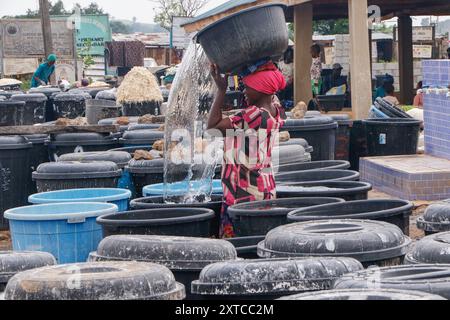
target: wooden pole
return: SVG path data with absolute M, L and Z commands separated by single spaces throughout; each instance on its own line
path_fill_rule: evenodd
M 295 104 L 303 100 L 307 105 L 313 97 L 312 95 L 311 76 L 310 72 L 312 61 L 312 56 L 311 58 L 310 48 L 312 44 L 313 26 L 313 7 L 312 3 L 304 3 L 294 7 L 294 18 L 295 38 L 294 61 L 294 86 Z
M 368 0 L 349 0 L 349 10 L 350 42 L 351 49 L 350 54 L 351 84 L 352 107 L 353 115 L 355 120 L 362 120 L 367 118 L 372 102 L 372 89 L 371 66 L 370 46 L 368 32 Z
M 412 20 L 410 16 L 400 16 L 398 19 L 398 33 L 399 37 L 398 41 L 399 55 L 399 64 L 400 86 L 400 102 L 406 104 L 412 104 L 414 97 L 413 88 L 414 90 L 414 78 L 413 55 Z
M 46 57 L 52 53 L 53 53 L 53 49 L 52 34 L 50 18 L 49 11 L 49 5 L 48 0 L 39 0 L 41 22 L 42 30 L 44 45 L 44 52 Z

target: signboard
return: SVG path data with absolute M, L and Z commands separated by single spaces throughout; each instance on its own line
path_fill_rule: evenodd
M 32 19 L 10 19 L 6 20 L 0 20 L 3 55 L 4 58 L 19 58 L 42 57 L 44 56 L 43 38 L 40 20 Z M 66 25 L 66 20 L 62 19 L 54 19 L 51 23 L 52 28 L 53 46 L 58 57 L 73 57 L 73 47 L 72 43 L 73 35 L 72 30 L 68 29 Z
M 72 83 L 76 81 L 75 72 L 75 65 L 74 60 L 59 60 L 56 65 L 55 72 L 55 77 L 56 81 L 62 80 L 66 80 Z M 78 60 L 78 79 L 82 79 L 83 64 L 81 60 Z
M 181 26 L 192 21 L 193 18 L 187 17 L 173 17 L 172 21 L 171 40 L 171 48 L 182 49 L 187 49 L 195 34 L 195 33 L 188 34 Z
M 39 65 L 38 58 L 3 58 L 3 67 L 4 75 L 8 76 L 34 73 Z
M 427 59 L 431 59 L 432 57 L 433 47 L 430 45 L 413 45 L 413 56 L 414 58 Z
M 77 41 L 77 50 L 88 47 L 90 44 L 90 50 L 86 52 L 80 52 L 82 55 L 87 54 L 97 56 L 104 56 L 105 42 L 112 41 L 112 34 L 108 15 L 79 15 L 75 14 L 71 16 L 60 16 L 55 18 L 62 19 L 66 19 L 67 23 L 67 27 L 71 29 L 75 26 Z
M 434 30 L 435 27 L 431 26 L 426 26 L 424 27 L 413 27 L 413 42 L 430 41 L 434 41 L 435 37 Z M 398 41 L 398 28 L 395 28 L 395 31 L 396 41 Z

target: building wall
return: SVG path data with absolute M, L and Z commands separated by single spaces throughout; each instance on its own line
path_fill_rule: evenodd
M 170 65 L 177 64 L 181 63 L 182 53 L 183 51 L 181 50 L 171 49 L 167 47 L 157 47 L 153 48 L 151 47 L 147 47 L 145 53 L 145 58 L 153 58 L 158 64 L 159 65 Z M 172 50 L 172 56 L 170 59 L 170 51 Z M 172 61 L 169 60 L 171 59 Z
M 350 40 L 349 35 L 336 35 L 336 38 L 334 48 L 334 63 L 339 63 L 344 67 L 343 73 L 348 75 L 350 68 Z M 392 62 L 390 63 L 373 63 L 372 68 L 372 72 L 373 76 L 379 75 L 383 75 L 387 73 L 393 75 L 395 80 L 395 85 L 396 91 L 400 91 L 399 66 L 398 62 Z M 417 83 L 423 79 L 422 70 L 422 62 L 418 60 L 414 62 L 414 82 Z M 330 65 L 325 67 L 331 67 Z

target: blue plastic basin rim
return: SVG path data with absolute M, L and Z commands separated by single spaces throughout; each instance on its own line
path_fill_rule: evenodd
M 110 188 L 94 188 L 92 189 L 75 189 L 54 191 L 36 194 L 29 196 L 28 201 L 31 204 L 50 204 L 54 203 L 83 202 L 89 202 L 93 201 L 98 202 L 107 202 L 118 201 L 122 200 L 131 199 L 132 193 L 131 191 L 126 189 Z M 48 196 L 67 193 L 68 195 L 72 192 L 82 192 L 88 190 L 91 192 L 98 191 L 100 192 L 105 191 L 117 191 L 117 195 L 80 198 L 54 199 L 42 198 L 42 196 Z
M 120 210 L 117 205 L 109 203 L 89 202 L 74 202 L 70 203 L 45 204 L 21 207 L 8 210 L 4 213 L 4 217 L 9 220 L 26 221 L 52 221 L 67 220 L 71 223 L 84 223 L 86 218 L 96 218 L 103 215 L 116 213 Z M 31 214 L 23 211 L 32 211 L 49 209 L 49 211 L 63 207 L 72 208 L 64 213 L 64 209 L 57 213 L 44 213 L 40 214 L 34 213 Z M 98 210 L 87 210 L 83 211 L 82 207 L 93 207 Z M 72 212 L 75 210 L 80 210 L 80 212 Z

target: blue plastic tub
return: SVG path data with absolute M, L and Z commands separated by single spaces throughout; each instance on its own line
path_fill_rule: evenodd
M 132 194 L 130 190 L 122 189 L 100 188 L 94 188 L 92 189 L 78 189 L 64 190 L 42 193 L 31 195 L 28 199 L 29 203 L 34 204 L 49 204 L 56 203 L 79 202 L 96 202 L 117 204 L 120 212 L 128 211 L 129 207 L 129 203 Z
M 56 204 L 48 204 L 23 207 L 12 209 L 5 212 L 5 218 L 9 220 L 13 247 L 13 251 L 39 251 L 48 252 L 54 255 L 59 264 L 86 262 L 90 252 L 97 250 L 98 245 L 102 239 L 102 227 L 96 223 L 96 219 L 100 216 L 104 215 L 118 213 L 118 205 L 106 203 L 58 203 Z
M 150 185 L 143 188 L 143 197 L 160 196 L 164 196 L 164 184 L 153 184 L 155 185 Z M 175 184 L 170 185 L 170 193 L 173 195 L 183 195 L 188 188 L 188 183 L 186 182 L 173 183 Z M 221 180 L 213 180 L 213 195 L 223 195 L 223 189 Z M 192 184 L 192 190 L 199 189 L 200 182 L 193 181 Z
M 390 117 L 388 116 L 381 111 L 379 109 L 374 106 L 373 105 L 370 109 L 369 114 L 369 119 L 385 119 Z

